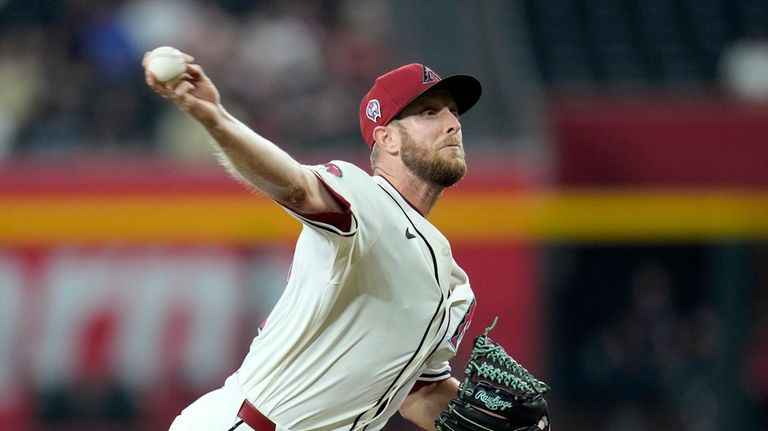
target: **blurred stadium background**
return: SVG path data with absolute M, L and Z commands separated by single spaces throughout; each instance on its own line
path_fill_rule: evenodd
M 170 44 L 193 54 L 218 84 L 231 111 L 307 164 L 341 158 L 367 165 L 367 154 L 357 132 L 357 103 L 375 76 L 393 66 L 418 60 L 443 74 L 470 72 L 484 81 L 484 100 L 463 120 L 470 167 L 466 182 L 448 192 L 433 215 L 473 280 L 480 307 L 469 337 L 477 336 L 496 314 L 503 317 L 493 335 L 527 366 L 553 385 L 551 401 L 555 430 L 768 430 L 768 4 L 763 0 L 386 0 L 109 0 L 0 0 L 0 430 L 165 429 L 181 407 L 219 384 L 237 366 L 259 324 L 281 292 L 298 225 L 270 203 L 243 190 L 220 170 L 200 129 L 144 87 L 140 61 L 143 51 Z M 469 341 L 454 362 L 457 373 L 464 368 Z M 396 418 L 388 429 L 413 429 Z

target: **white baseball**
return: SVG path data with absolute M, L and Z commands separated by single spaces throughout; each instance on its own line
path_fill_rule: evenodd
M 177 49 L 169 46 L 163 46 L 155 49 L 150 52 L 147 57 L 147 62 L 146 66 L 149 72 L 159 81 L 163 83 L 167 83 L 177 79 L 186 72 L 187 66 L 185 55 Z

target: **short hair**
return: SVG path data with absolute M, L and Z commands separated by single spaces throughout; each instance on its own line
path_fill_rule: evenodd
M 375 142 L 372 145 L 370 156 L 370 160 L 371 168 L 375 168 L 376 162 L 378 159 L 380 150 L 379 149 Z

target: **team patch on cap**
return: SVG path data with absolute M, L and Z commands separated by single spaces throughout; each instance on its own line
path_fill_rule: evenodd
M 377 99 L 373 99 L 368 102 L 366 109 L 366 114 L 367 118 L 376 123 L 378 119 L 382 116 L 379 102 Z
M 437 74 L 427 67 L 423 65 L 423 79 L 422 83 L 425 84 L 431 83 L 437 81 L 441 79 Z

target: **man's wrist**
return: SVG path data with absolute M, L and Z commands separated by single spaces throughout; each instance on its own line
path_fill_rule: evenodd
M 209 118 L 201 122 L 204 127 L 211 136 L 217 141 L 221 138 L 231 134 L 230 127 L 236 124 L 235 118 L 230 115 L 221 104 L 216 105 L 217 113 Z

